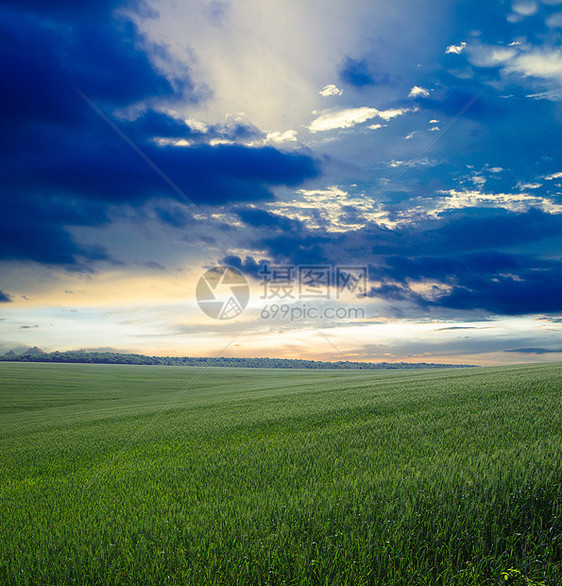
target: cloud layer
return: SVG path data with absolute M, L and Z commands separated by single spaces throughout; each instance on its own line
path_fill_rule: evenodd
M 560 3 L 553 0 L 499 3 L 434 0 L 326 0 L 320 13 L 312 4 L 296 0 L 265 6 L 261 0 L 160 2 L 106 0 L 79 2 L 0 1 L 0 40 L 2 56 L 0 198 L 5 213 L 0 217 L 0 261 L 3 311 L 14 312 L 28 303 L 94 303 L 98 286 L 111 300 L 127 290 L 127 299 L 177 281 L 181 297 L 190 295 L 182 278 L 223 259 L 255 276 L 262 261 L 299 264 L 366 264 L 369 269 L 369 296 L 360 300 L 380 319 L 420 321 L 475 320 L 534 320 L 554 331 L 557 322 L 543 322 L 537 317 L 562 313 L 562 145 L 560 141 L 562 74 Z M 481 347 L 496 348 L 504 360 L 559 346 L 537 336 L 513 336 L 503 345 L 489 340 Z M 33 315 L 14 326 L 15 333 L 41 321 Z M 171 324 L 157 331 L 187 332 L 167 314 Z M 148 319 L 158 324 L 158 296 Z M 408 352 L 418 352 L 426 341 L 413 340 Z M 475 351 L 476 342 L 458 342 L 458 348 Z M 81 288 L 91 292 L 83 297 L 65 292 Z M 118 283 L 109 293 L 102 284 Z
M 248 124 L 234 122 L 212 127 L 193 126 L 160 110 L 165 103 L 200 103 L 206 94 L 195 87 L 185 66 L 177 67 L 175 76 L 167 75 L 148 55 L 149 42 L 139 34 L 132 22 L 115 11 L 116 3 L 81 4 L 75 7 L 53 4 L 2 2 L 0 20 L 2 53 L 6 58 L 0 95 L 2 113 L 2 179 L 0 196 L 4 207 L 10 211 L 0 219 L 1 258 L 72 264 L 79 258 L 92 261 L 119 256 L 101 246 L 87 247 L 75 241 L 65 227 L 98 225 L 108 221 L 108 205 L 138 205 L 154 197 L 173 195 L 155 167 L 174 181 L 193 203 L 215 206 L 231 201 L 271 200 L 274 185 L 295 185 L 318 174 L 318 166 L 308 154 L 283 153 L 269 146 L 250 148 L 235 144 L 242 139 L 261 138 L 260 131 Z M 189 148 L 174 146 L 181 139 Z M 138 6 L 132 2 L 126 9 L 137 10 Z M 163 50 L 163 58 L 174 62 Z

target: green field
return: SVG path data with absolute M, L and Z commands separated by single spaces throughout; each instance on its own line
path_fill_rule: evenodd
M 475 584 L 562 584 L 562 364 L 477 369 L 414 371 L 323 371 L 0 363 L 0 584 Z

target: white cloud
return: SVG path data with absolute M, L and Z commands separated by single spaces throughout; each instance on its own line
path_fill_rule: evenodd
M 228 145 L 232 145 L 235 144 L 233 140 L 227 139 L 218 138 L 214 138 L 208 143 L 212 146 Z
M 562 98 L 562 93 L 559 89 L 552 90 L 531 94 L 529 94 L 525 97 L 531 98 L 536 100 L 540 100 L 545 99 L 551 101 L 557 101 Z
M 526 77 L 535 77 L 547 80 L 562 80 L 562 50 L 555 48 L 534 48 L 519 52 L 512 48 L 483 45 L 479 45 L 471 48 L 471 62 L 475 65 L 481 67 L 504 67 L 505 71 L 520 74 Z
M 460 191 L 453 189 L 440 192 L 447 196 L 437 200 L 434 204 L 433 209 L 428 211 L 429 214 L 437 216 L 442 212 L 451 209 L 458 209 L 470 207 L 482 207 L 503 208 L 512 211 L 520 212 L 528 210 L 532 208 L 537 208 L 547 213 L 554 214 L 562 214 L 562 205 L 553 203 L 549 198 L 521 193 L 485 193 L 478 191 Z
M 464 41 L 457 45 L 449 45 L 446 49 L 446 54 L 461 54 L 464 50 L 467 45 L 468 44 Z
M 322 189 L 311 190 L 301 189 L 297 192 L 301 194 L 307 198 L 311 198 L 315 196 L 330 197 L 328 196 L 337 197 L 347 197 L 348 192 L 335 185 Z
M 385 124 L 372 124 L 374 125 L 370 125 L 368 128 L 372 130 L 377 130 L 379 129 L 388 126 Z
M 184 121 L 188 127 L 189 126 L 192 129 L 198 132 L 202 133 L 206 133 L 208 130 L 208 125 L 202 121 L 200 120 L 187 118 Z M 174 113 L 170 113 L 171 116 Z
M 410 111 L 410 109 L 404 108 L 402 109 L 391 109 L 383 111 L 379 111 L 378 116 L 384 120 L 387 121 L 391 120 L 391 119 L 404 114 Z
M 438 124 L 440 121 L 436 119 L 433 119 L 429 121 L 429 124 Z
M 471 177 L 472 184 L 473 183 L 478 186 L 482 186 L 486 184 L 486 180 L 482 175 L 476 174 Z
M 334 84 L 327 84 L 319 93 L 319 94 L 325 97 L 332 96 L 340 96 L 343 94 L 343 90 L 339 88 Z
M 497 67 L 502 65 L 514 58 L 517 54 L 516 49 L 499 46 L 493 46 L 481 44 L 470 47 L 470 60 L 472 64 L 481 67 Z
M 507 17 L 508 22 L 512 23 L 516 23 L 521 21 L 525 18 L 524 17 L 518 14 L 514 13 L 510 14 Z
M 558 49 L 535 49 L 534 51 L 520 54 L 507 65 L 506 71 L 518 73 L 526 77 L 536 77 L 551 81 L 557 81 L 562 82 L 562 50 Z
M 268 143 L 274 143 L 276 144 L 286 142 L 293 142 L 297 141 L 297 130 L 288 130 L 284 132 L 279 132 L 275 131 L 267 134 L 265 141 Z
M 417 63 L 428 63 L 433 57 L 435 39 L 428 43 L 428 31 L 447 18 L 444 10 L 435 15 L 425 10 L 418 10 L 415 19 L 402 19 L 411 5 L 411 0 L 384 0 L 380 3 L 363 0 L 324 0 L 320 13 L 316 3 L 293 0 L 267 4 L 260 0 L 229 1 L 225 0 L 195 0 L 180 2 L 169 0 L 149 0 L 149 4 L 157 8 L 149 15 L 149 11 L 139 11 L 132 16 L 149 49 L 149 57 L 157 61 L 172 79 L 180 79 L 187 75 L 197 91 L 194 96 L 201 99 L 174 104 L 178 116 L 195 117 L 210 125 L 218 124 L 227 112 L 245 111 L 253 125 L 264 131 L 298 128 L 310 122 L 310 112 L 328 100 L 339 100 L 338 96 L 326 97 L 319 93 L 328 84 L 344 90 L 342 98 L 349 94 L 335 76 L 344 56 L 362 57 L 363 53 L 368 53 L 371 40 L 376 39 L 377 57 L 387 71 L 400 71 L 405 80 L 418 74 Z M 378 104 L 398 99 L 391 83 L 376 87 Z M 408 43 L 396 43 L 396 22 L 401 22 L 400 30 L 408 39 Z M 416 47 L 416 60 L 411 59 L 411 46 Z M 370 94 L 372 88 L 365 88 L 364 96 Z M 359 104 L 345 103 L 343 107 L 353 107 Z
M 410 92 L 408 97 L 412 98 L 419 97 L 426 97 L 430 95 L 430 92 L 426 89 L 422 87 L 418 86 L 413 86 Z
M 167 146 L 185 147 L 192 146 L 193 142 L 185 139 L 181 139 L 162 137 L 158 137 L 154 139 L 155 143 L 162 147 Z
M 304 221 L 310 229 L 320 229 L 332 232 L 344 232 L 361 228 L 369 221 L 380 222 L 387 218 L 388 213 L 381 210 L 381 206 L 362 193 L 350 193 L 339 186 L 333 185 L 322 189 L 301 189 L 297 191 L 299 197 L 288 201 L 278 201 L 267 204 L 272 212 L 277 213 L 289 218 Z M 356 211 L 358 216 L 349 215 L 348 210 L 352 206 Z
M 532 190 L 540 188 L 542 185 L 541 183 L 530 183 L 518 182 L 516 187 L 522 191 L 523 191 L 527 190 L 532 189 Z
M 441 130 L 439 126 L 434 126 L 428 129 L 430 130 L 428 131 L 433 132 L 439 132 Z
M 421 158 L 408 161 L 396 160 L 392 160 L 387 163 L 390 167 L 395 168 L 403 166 L 414 167 L 419 167 L 436 166 L 439 162 L 438 160 L 430 159 L 426 157 Z
M 413 138 L 416 133 L 416 131 L 412 131 L 412 132 L 405 136 L 405 140 L 409 140 Z
M 499 67 L 504 74 L 514 74 L 526 78 L 533 78 L 543 84 L 541 88 L 535 80 L 532 86 L 535 91 L 526 96 L 535 99 L 544 99 L 556 101 L 562 97 L 562 51 L 559 47 L 547 46 L 539 47 L 527 44 L 522 44 L 515 47 L 493 46 L 482 44 L 477 44 L 469 48 L 469 58 L 471 63 L 478 67 Z
M 363 107 L 353 108 L 345 109 L 324 114 L 312 121 L 308 128 L 312 133 L 323 131 L 350 128 L 374 118 L 380 118 L 386 121 L 398 116 L 405 114 L 410 109 L 391 109 L 382 111 L 375 108 Z
M 288 130 L 283 132 L 275 131 L 267 133 L 265 137 L 242 143 L 246 146 L 251 147 L 261 147 L 269 145 L 273 145 L 276 146 L 285 143 L 290 143 L 297 142 L 297 130 Z
M 530 0 L 518 0 L 512 3 L 512 7 L 513 11 L 520 15 L 525 16 L 530 16 L 535 14 L 538 10 L 538 5 L 536 1 Z
M 547 26 L 551 28 L 562 28 L 562 13 L 558 12 L 560 13 L 555 13 L 549 16 L 546 21 Z
M 545 180 L 549 180 L 562 179 L 562 172 L 557 172 L 550 175 L 544 177 Z
M 502 167 L 492 167 L 488 169 L 488 171 L 495 174 L 500 173 L 504 170 L 503 169 Z

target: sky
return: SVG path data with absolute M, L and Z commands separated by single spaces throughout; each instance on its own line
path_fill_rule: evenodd
M 6 1 L 0 0 L 1 57 L 0 128 L 0 353 L 36 345 L 46 351 L 84 349 L 186 356 L 266 356 L 326 360 L 395 361 L 493 365 L 562 360 L 562 0 L 471 1 L 433 0 L 254 0 Z M 214 304 L 223 307 L 233 296 L 240 304 L 232 316 L 205 311 Z M 339 288 L 339 276 L 358 285 Z

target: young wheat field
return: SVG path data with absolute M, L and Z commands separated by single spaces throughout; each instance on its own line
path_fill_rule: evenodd
M 405 585 L 562 584 L 562 364 L 492 368 L 413 371 L 332 371 L 19 363 L 0 363 L 0 584 L 350 584 Z

